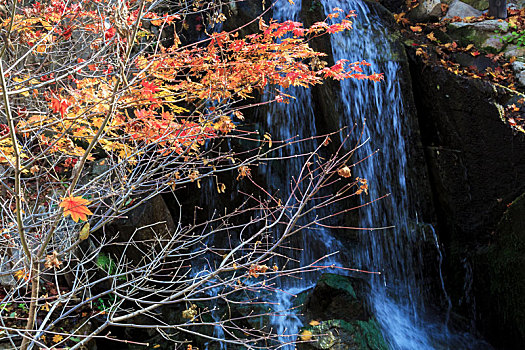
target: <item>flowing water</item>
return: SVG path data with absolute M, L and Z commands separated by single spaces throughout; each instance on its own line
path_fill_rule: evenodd
M 370 71 L 384 73 L 384 81 L 380 83 L 350 80 L 342 82 L 340 94 L 343 112 L 339 119 L 341 126 L 366 123 L 364 138 L 370 140 L 360 149 L 357 159 L 364 158 L 379 149 L 378 153 L 358 166 L 354 171 L 355 175 L 369 179 L 369 195 L 364 202 L 389 193 L 389 197 L 367 206 L 361 211 L 360 226 L 368 228 L 385 228 L 359 233 L 360 242 L 352 252 L 354 267 L 383 272 L 381 277 L 372 278 L 372 290 L 369 300 L 373 313 L 379 322 L 389 345 L 394 349 L 476 349 L 489 348 L 485 343 L 477 341 L 469 335 L 450 331 L 448 326 L 450 305 L 440 271 L 439 276 L 442 288 L 442 299 L 446 300 L 443 312 L 436 312 L 428 306 L 423 253 L 419 247 L 421 242 L 435 242 L 435 259 L 441 267 L 442 258 L 437 237 L 432 227 L 419 222 L 412 198 L 417 198 L 408 178 L 410 130 L 407 125 L 408 114 L 400 82 L 401 65 L 390 40 L 390 34 L 376 14 L 361 0 L 322 0 L 325 13 L 329 13 L 336 7 L 345 11 L 356 10 L 353 31 L 334 35 L 330 37 L 334 60 L 347 59 L 351 62 L 365 60 L 371 64 Z M 287 105 L 276 105 L 268 112 L 266 127 L 275 139 L 287 140 L 295 136 L 306 137 L 316 133 L 316 123 L 310 90 L 294 89 L 290 92 L 297 100 Z M 307 231 L 299 237 L 305 246 L 316 248 L 302 250 L 302 263 L 311 261 L 335 249 L 325 242 L 334 241 L 333 235 L 327 230 L 320 230 L 313 236 Z M 265 169 L 268 179 L 268 183 L 284 192 L 290 185 L 282 179 L 289 179 L 298 172 L 302 163 L 300 159 L 293 160 L 284 167 L 278 168 L 271 166 Z M 295 1 L 296 6 L 290 6 L 285 0 L 276 3 L 273 18 L 280 21 L 289 19 L 299 21 L 300 1 Z M 275 318 L 274 322 L 281 334 L 296 334 L 301 321 L 293 315 L 286 318 Z M 296 292 L 308 288 L 315 282 L 314 277 L 306 277 L 302 280 L 286 283 L 281 287 Z M 279 299 L 283 311 L 292 304 L 288 297 Z M 294 145 L 285 152 L 304 152 L 300 145 Z

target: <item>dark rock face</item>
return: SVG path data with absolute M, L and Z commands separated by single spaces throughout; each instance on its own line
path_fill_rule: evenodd
M 506 345 L 512 348 L 523 344 L 525 337 L 525 213 L 525 193 L 510 204 L 492 235 L 491 244 L 480 251 L 474 259 L 475 263 L 479 270 L 486 272 L 478 275 L 480 282 L 480 290 L 478 294 L 478 300 L 481 305 L 490 306 L 500 317 L 496 319 L 489 318 L 487 325 L 488 329 L 493 329 L 496 333 L 509 335 L 510 341 Z
M 366 320 L 371 317 L 365 308 L 364 300 L 365 296 L 364 293 L 367 288 L 366 282 L 361 279 L 326 273 L 322 275 L 312 292 L 308 297 L 304 306 L 305 312 L 305 317 L 311 319 L 321 319 L 325 320 L 332 319 L 341 319 L 346 321 L 359 320 Z
M 379 326 L 366 309 L 365 296 L 368 286 L 367 282 L 363 279 L 327 273 L 322 275 L 315 287 L 307 297 L 303 308 L 306 326 L 302 329 L 297 349 L 302 350 L 318 349 L 345 350 L 383 350 L 388 348 L 381 334 Z
M 439 67 L 424 65 L 415 54 L 413 48 L 408 48 L 412 64 L 411 70 L 420 127 L 438 219 L 439 236 L 445 248 L 447 270 L 446 279 L 448 289 L 459 311 L 468 317 L 476 316 L 479 329 L 494 342 L 513 347 L 524 343 L 525 338 L 519 330 L 523 325 L 523 321 L 511 320 L 499 305 L 512 305 L 514 296 L 504 293 L 487 297 L 487 291 L 516 283 L 510 276 L 487 280 L 487 264 L 492 265 L 492 261 L 480 259 L 478 254 L 489 248 L 491 254 L 484 257 L 502 257 L 504 246 L 496 243 L 505 240 L 491 235 L 508 204 L 525 190 L 525 135 L 514 131 L 500 119 L 500 109 L 515 98 L 510 92 L 478 80 L 459 77 Z M 522 271 L 525 267 L 523 260 L 516 260 L 513 269 Z M 466 295 L 465 287 L 472 284 L 472 295 Z M 464 303 L 473 296 L 477 302 L 476 310 L 473 303 Z M 471 269 L 473 273 L 473 281 L 468 275 Z
M 126 214 L 126 218 L 116 220 L 107 225 L 106 230 L 110 237 L 118 236 L 117 242 L 124 242 L 133 241 L 138 243 L 138 247 L 130 246 L 126 251 L 126 257 L 138 264 L 144 258 L 144 252 L 139 249 L 142 241 L 148 241 L 158 237 L 165 237 L 175 232 L 175 225 L 170 212 L 164 200 L 161 195 L 157 195 Z M 121 247 L 117 246 L 109 246 L 108 252 L 118 257 L 121 253 Z M 146 243 L 146 246 L 151 246 L 151 243 Z

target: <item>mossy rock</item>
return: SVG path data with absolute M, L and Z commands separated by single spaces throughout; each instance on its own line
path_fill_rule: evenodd
M 465 3 L 475 8 L 475 9 L 483 11 L 488 9 L 489 7 L 489 1 L 487 0 L 461 0 Z
M 341 275 L 329 273 L 324 273 L 318 281 L 318 285 L 325 284 L 333 289 L 342 291 L 346 293 L 354 298 L 357 298 L 357 294 L 351 281 L 348 277 Z
M 337 319 L 333 320 L 323 321 L 316 325 L 310 325 L 304 328 L 301 332 L 300 340 L 304 342 L 298 344 L 297 348 L 305 350 L 310 349 L 347 350 L 386 350 L 388 347 L 381 333 L 379 326 L 375 320 L 371 319 L 367 321 L 355 321 L 349 322 Z
M 324 273 L 320 278 L 315 287 L 307 298 L 303 308 L 304 313 L 307 320 L 319 320 L 340 319 L 348 321 L 357 320 L 367 320 L 370 316 L 365 305 L 366 298 L 365 296 L 368 286 L 367 282 L 363 279 L 328 273 Z

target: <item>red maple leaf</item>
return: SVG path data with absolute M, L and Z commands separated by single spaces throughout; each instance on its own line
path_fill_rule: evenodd
M 88 209 L 86 205 L 87 205 L 91 202 L 81 197 L 74 197 L 70 195 L 69 197 L 62 198 L 62 202 L 58 205 L 64 209 L 63 213 L 64 217 L 71 215 L 71 218 L 77 223 L 79 219 L 83 221 L 87 221 L 87 215 L 92 215 L 93 213 Z
M 65 112 L 66 114 L 67 109 L 70 105 L 69 101 L 62 99 L 52 98 L 51 101 L 51 109 L 52 109 L 54 113 L 60 113 L 60 114 L 63 119 Z

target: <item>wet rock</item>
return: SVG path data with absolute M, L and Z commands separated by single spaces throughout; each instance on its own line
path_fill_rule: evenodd
M 425 22 L 436 21 L 441 15 L 441 0 L 422 0 L 418 6 L 409 11 L 407 15 L 409 19 L 413 22 Z
M 366 294 L 369 289 L 368 282 L 364 279 L 327 273 L 322 275 L 317 284 L 307 297 L 303 308 L 305 324 L 307 324 L 301 331 L 297 349 L 308 350 L 312 349 L 353 350 L 373 350 L 388 349 L 378 325 L 368 311 L 365 304 Z
M 485 283 L 485 295 L 479 298 L 483 305 L 491 303 L 498 315 L 498 323 L 494 318 L 490 325 L 495 331 L 504 332 L 499 334 L 511 334 L 513 339 L 521 339 L 521 344 L 524 344 L 525 334 L 525 286 L 525 193 L 510 203 L 509 207 L 505 212 L 492 235 L 491 245 L 480 251 L 474 262 L 486 272 L 479 276 Z
M 485 296 L 494 282 L 483 277 L 487 274 L 486 266 L 479 264 L 479 260 L 475 259 L 477 252 L 491 246 L 493 232 L 509 202 L 525 191 L 525 135 L 515 131 L 501 119 L 500 110 L 520 97 L 510 91 L 479 80 L 458 76 L 439 67 L 426 65 L 408 48 L 412 60 L 412 79 L 427 162 L 429 168 L 434 200 L 438 218 L 438 232 L 446 257 L 443 271 L 446 277 L 447 290 L 452 299 L 455 311 L 476 320 L 476 325 L 489 340 L 497 344 L 511 344 L 510 348 L 516 348 L 525 343 L 525 338 L 518 337 L 512 330 L 522 326 L 515 323 L 511 326 L 505 315 L 498 310 L 498 303 L 511 304 L 510 294 L 502 294 L 489 302 Z
M 482 15 L 482 11 L 478 10 L 471 6 L 459 0 L 454 0 L 450 5 L 446 15 L 444 18 L 449 18 L 458 17 L 462 18 L 471 17 L 478 17 Z
M 297 344 L 297 349 L 301 350 L 318 349 L 343 350 L 387 350 L 388 347 L 381 334 L 379 326 L 375 320 L 347 322 L 342 320 L 321 321 L 319 325 L 305 327 L 302 332 L 301 340 L 306 342 Z
M 307 298 L 304 308 L 306 318 L 319 320 L 340 319 L 349 321 L 354 320 L 367 320 L 370 316 L 365 307 L 365 297 L 364 293 L 368 286 L 366 282 L 362 279 L 349 277 L 335 274 L 326 273 L 322 275 L 312 292 Z

